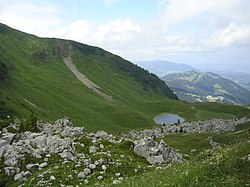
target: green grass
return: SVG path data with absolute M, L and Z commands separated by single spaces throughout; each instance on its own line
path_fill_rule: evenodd
M 158 171 L 150 172 L 145 174 L 141 176 L 132 178 L 118 186 L 129 186 L 133 187 L 140 186 L 175 186 L 184 187 L 188 186 L 192 187 L 197 186 L 247 186 L 250 184 L 249 175 L 250 162 L 242 158 L 249 154 L 250 147 L 250 143 L 244 142 L 221 149 L 206 151 L 191 160 L 184 163 L 173 166 L 169 168 Z
M 33 111 L 39 119 L 46 120 L 52 122 L 58 119 L 66 116 L 70 117 L 74 124 L 78 126 L 85 126 L 88 130 L 95 131 L 101 129 L 113 133 L 125 132 L 134 129 L 150 128 L 156 125 L 152 118 L 162 112 L 176 113 L 188 121 L 211 118 L 211 117 L 230 118 L 240 117 L 246 116 L 250 117 L 250 110 L 238 107 L 215 104 L 191 104 L 176 100 L 171 99 L 165 96 L 169 91 L 154 76 L 122 59 L 97 47 L 93 47 L 65 40 L 40 38 L 13 30 L 1 25 L 0 32 L 0 53 L 1 63 L 6 63 L 8 70 L 8 81 L 0 84 L 0 102 L 7 106 L 2 110 L 2 116 L 6 116 L 6 112 L 11 111 L 11 114 L 23 120 L 28 119 Z M 72 59 L 77 68 L 81 72 L 98 85 L 106 92 L 113 97 L 113 102 L 108 102 L 96 94 L 81 83 L 64 64 L 61 55 L 67 53 L 69 46 L 72 46 Z M 145 75 L 136 77 L 137 74 Z M 173 94 L 168 96 L 173 98 Z
M 250 127 L 250 123 L 245 123 L 238 126 L 237 127 L 235 131 L 222 134 L 212 133 L 207 133 L 195 134 L 197 133 L 191 134 L 176 134 L 168 135 L 163 138 L 166 143 L 170 146 L 180 150 L 180 152 L 187 154 L 190 154 L 191 149 L 196 149 L 197 153 L 202 151 L 206 149 L 210 149 L 212 147 L 211 146 L 208 141 L 208 137 L 213 137 L 213 138 L 219 145 L 223 147 L 223 146 L 231 144 L 239 140 L 248 140 L 250 135 L 247 132 Z

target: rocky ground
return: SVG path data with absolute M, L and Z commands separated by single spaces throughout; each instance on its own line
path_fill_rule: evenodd
M 34 132 L 27 131 L 19 132 L 19 122 L 11 124 L 0 132 L 0 157 L 4 166 L 1 172 L 26 186 L 54 186 L 52 185 L 66 186 L 72 181 L 76 181 L 77 184 L 87 184 L 94 181 L 94 185 L 99 185 L 106 180 L 111 183 L 116 184 L 120 183 L 126 177 L 132 176 L 146 171 L 154 165 L 163 164 L 173 164 L 182 162 L 185 160 L 183 155 L 170 147 L 161 139 L 159 143 L 154 139 L 157 137 L 162 137 L 168 134 L 175 133 L 197 133 L 212 132 L 221 133 L 234 130 L 237 125 L 250 121 L 250 119 L 246 118 L 235 120 L 220 120 L 216 119 L 189 123 L 188 122 L 177 125 L 160 126 L 152 129 L 138 130 L 133 130 L 128 133 L 118 137 L 100 130 L 96 133 L 87 133 L 83 127 L 74 127 L 68 118 L 57 120 L 53 125 L 46 122 L 38 121 L 36 124 L 38 131 Z M 216 141 L 215 143 L 212 138 L 208 140 L 212 146 L 217 146 Z M 144 161 L 138 158 L 144 158 Z
M 249 118 L 243 118 L 239 119 L 229 120 L 218 119 L 214 119 L 202 121 L 186 122 L 180 124 L 164 125 L 159 126 L 152 129 L 137 130 L 133 130 L 126 134 L 123 134 L 123 136 L 128 138 L 135 139 L 140 139 L 148 137 L 163 137 L 170 134 L 183 133 L 218 133 L 218 134 L 230 131 L 234 131 L 235 130 L 237 125 L 244 123 L 249 122 L 250 120 Z

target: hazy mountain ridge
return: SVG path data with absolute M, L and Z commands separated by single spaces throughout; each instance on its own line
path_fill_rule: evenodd
M 250 89 L 250 73 L 239 72 L 235 72 L 221 71 L 217 71 L 214 73 L 217 73 L 226 78 L 231 80 L 244 87 L 248 89 L 249 91 Z
M 250 101 L 250 92 L 246 89 L 240 86 L 234 82 L 225 78 L 224 78 L 217 74 L 213 73 L 200 73 L 193 71 L 190 72 L 169 74 L 161 78 L 166 81 L 169 86 L 174 90 L 180 99 L 185 100 L 191 102 L 216 102 L 233 104 L 244 105 L 248 104 Z
M 161 60 L 157 60 L 153 61 L 140 61 L 135 63 L 137 64 L 143 68 L 144 68 L 149 71 L 155 74 L 160 77 L 162 77 L 165 75 L 172 73 L 184 72 L 189 71 L 198 71 L 198 72 L 200 71 L 195 68 L 186 64 L 175 63 L 167 61 Z

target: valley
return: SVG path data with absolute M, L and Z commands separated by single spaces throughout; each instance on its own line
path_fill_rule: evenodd
M 197 99 L 209 99 L 204 92 L 208 90 L 212 100 L 220 99 L 220 94 L 224 94 L 222 100 L 228 100 L 227 105 L 214 102 L 199 102 L 189 103 L 183 100 L 175 88 L 179 83 L 166 83 L 154 74 L 116 55 L 97 47 L 91 46 L 73 41 L 53 38 L 42 38 L 13 29 L 4 24 L 0 24 L 0 172 L 0 186 L 87 186 L 197 186 L 203 186 L 209 183 L 210 186 L 243 186 L 249 184 L 249 145 L 250 109 L 237 105 L 247 103 L 249 95 L 247 91 L 229 81 L 229 90 L 222 86 L 228 85 L 226 80 L 216 74 L 191 72 L 192 76 L 173 75 L 184 81 L 193 92 L 189 92 L 186 96 L 193 96 Z M 165 114 L 175 115 L 175 121 L 168 124 L 157 125 L 153 118 Z M 231 86 L 236 90 L 238 98 L 233 97 Z M 212 82 L 213 79 L 221 80 L 220 84 Z M 209 76 L 210 81 L 202 83 Z M 206 87 L 205 91 L 197 86 Z M 212 90 L 217 93 L 212 96 Z

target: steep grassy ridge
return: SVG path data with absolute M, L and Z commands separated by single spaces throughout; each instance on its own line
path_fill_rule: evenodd
M 0 25 L 0 53 L 1 63 L 8 68 L 8 74 L 6 80 L 1 82 L 1 89 L 0 100 L 7 106 L 16 110 L 20 117 L 26 118 L 33 111 L 42 119 L 53 120 L 59 117 L 66 116 L 70 116 L 76 124 L 86 126 L 91 130 L 102 129 L 112 131 L 120 131 L 132 128 L 140 128 L 153 125 L 152 117 L 145 114 L 147 107 L 146 102 L 150 102 L 155 100 L 166 101 L 177 98 L 172 91 L 160 80 L 155 76 L 121 58 L 96 47 L 92 47 L 74 42 L 56 39 L 43 39 L 14 30 L 4 25 Z M 80 82 L 67 67 L 63 62 L 62 57 L 69 55 L 69 51 L 71 51 L 73 62 L 79 71 L 85 75 L 91 80 L 98 85 L 106 92 L 113 97 L 113 101 L 109 102 L 96 94 Z

